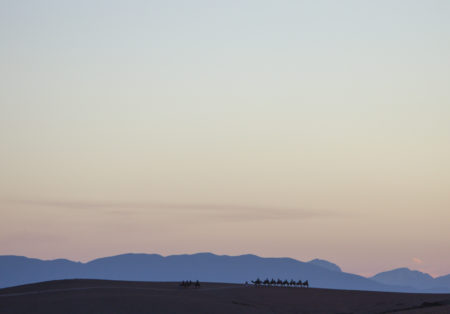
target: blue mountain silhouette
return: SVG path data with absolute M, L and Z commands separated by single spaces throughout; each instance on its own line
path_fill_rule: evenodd
M 47 261 L 19 256 L 0 256 L 0 288 L 5 287 L 35 282 L 60 279 L 82 278 L 143 281 L 169 281 L 196 280 L 214 282 L 241 283 L 258 278 L 308 280 L 312 287 L 361 290 L 419 292 L 418 288 L 383 283 L 357 275 L 339 271 L 328 262 L 303 262 L 290 258 L 264 258 L 253 255 L 230 256 L 207 253 L 200 253 L 189 255 L 173 255 L 165 257 L 157 254 L 126 254 L 96 259 L 86 263 L 75 262 L 61 259 Z M 444 292 L 450 291 L 447 285 Z M 441 282 L 446 282 L 444 277 Z
M 446 292 L 450 292 L 450 275 L 434 278 L 431 276 L 429 274 L 407 268 L 398 268 L 396 269 L 379 273 L 374 276 L 369 278 L 377 282 L 389 285 L 394 285 L 407 286 L 415 288 L 420 290 L 424 290 Z

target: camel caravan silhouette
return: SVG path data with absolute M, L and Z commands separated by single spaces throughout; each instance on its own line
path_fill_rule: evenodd
M 182 281 L 180 285 L 182 287 L 187 288 L 191 286 L 192 285 L 194 285 L 195 289 L 200 288 L 200 283 L 197 279 L 195 283 L 194 283 L 191 280 L 187 281 Z
M 255 281 L 251 281 L 254 287 L 292 287 L 309 288 L 309 284 L 308 280 L 304 281 L 300 280 L 296 281 L 292 279 L 290 281 L 286 280 L 282 280 L 280 279 L 274 280 L 273 277 L 270 281 L 267 277 L 264 281 L 261 281 L 258 277 Z M 183 280 L 180 284 L 180 286 L 184 288 L 188 288 L 193 285 L 196 289 L 201 287 L 199 286 L 201 286 L 199 281 L 197 279 L 195 283 L 190 280 L 186 280 L 186 281 Z M 246 281 L 244 285 L 249 286 L 248 282 Z
M 284 280 L 284 281 L 280 279 L 274 280 L 273 277 L 270 281 L 268 278 L 263 281 L 261 281 L 258 277 L 255 281 L 251 281 L 255 287 L 292 287 L 309 288 L 309 284 L 308 280 L 304 281 L 300 280 L 296 281 L 292 279 L 290 281 L 286 280 Z

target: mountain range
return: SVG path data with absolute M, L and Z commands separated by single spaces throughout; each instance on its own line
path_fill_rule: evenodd
M 312 287 L 337 289 L 406 292 L 431 292 L 450 293 L 450 275 L 434 278 L 427 274 L 405 268 L 401 268 L 381 273 L 369 278 L 349 273 L 343 272 L 339 266 L 328 261 L 317 259 L 308 262 L 304 262 L 289 258 L 265 258 L 250 254 L 237 256 L 217 255 L 210 253 L 199 253 L 190 255 L 173 255 L 164 257 L 157 254 L 126 254 L 96 259 L 86 263 L 76 262 L 64 259 L 48 260 L 43 260 L 18 256 L 0 256 L 0 288 L 49 280 L 79 278 L 143 281 L 168 281 L 199 280 L 205 282 L 243 283 L 257 278 L 307 280 Z

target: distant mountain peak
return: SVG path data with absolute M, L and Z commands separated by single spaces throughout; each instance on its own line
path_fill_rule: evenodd
M 400 267 L 392 270 L 389 271 L 413 271 L 407 267 Z
M 400 267 L 402 268 L 398 268 L 383 272 L 379 273 L 373 277 L 388 274 L 403 274 L 413 276 L 419 276 L 425 278 L 433 278 L 432 276 L 426 273 L 416 270 L 412 270 L 406 267 Z
M 326 269 L 329 270 L 337 272 L 342 272 L 341 268 L 337 265 L 331 262 L 325 260 L 319 259 L 316 258 L 308 262 L 308 263 L 316 265 Z
M 387 284 L 393 284 L 405 286 L 410 286 L 416 288 L 432 288 L 435 284 L 434 279 L 431 275 L 416 270 L 412 270 L 405 267 L 403 267 L 379 273 L 369 279 L 375 280 L 380 283 Z

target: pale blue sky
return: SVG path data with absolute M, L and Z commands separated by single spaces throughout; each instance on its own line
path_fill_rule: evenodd
M 170 253 L 205 251 L 233 254 L 248 253 L 304 259 L 319 257 L 337 261 L 345 270 L 369 274 L 394 266 L 410 266 L 437 274 L 449 273 L 450 187 L 450 1 L 29 1 L 0 1 L 0 209 L 3 215 L 0 224 L 0 254 L 21 254 L 40 257 L 66 257 L 81 259 L 127 251 Z M 178 227 L 189 220 L 202 226 L 204 230 Z M 123 207 L 120 216 L 103 210 L 108 203 L 114 212 Z M 262 230 L 268 226 L 279 231 L 270 236 Z M 413 258 L 424 260 L 423 264 L 412 263 Z M 371 253 L 359 255 L 369 247 Z M 87 240 L 95 234 L 98 241 Z

